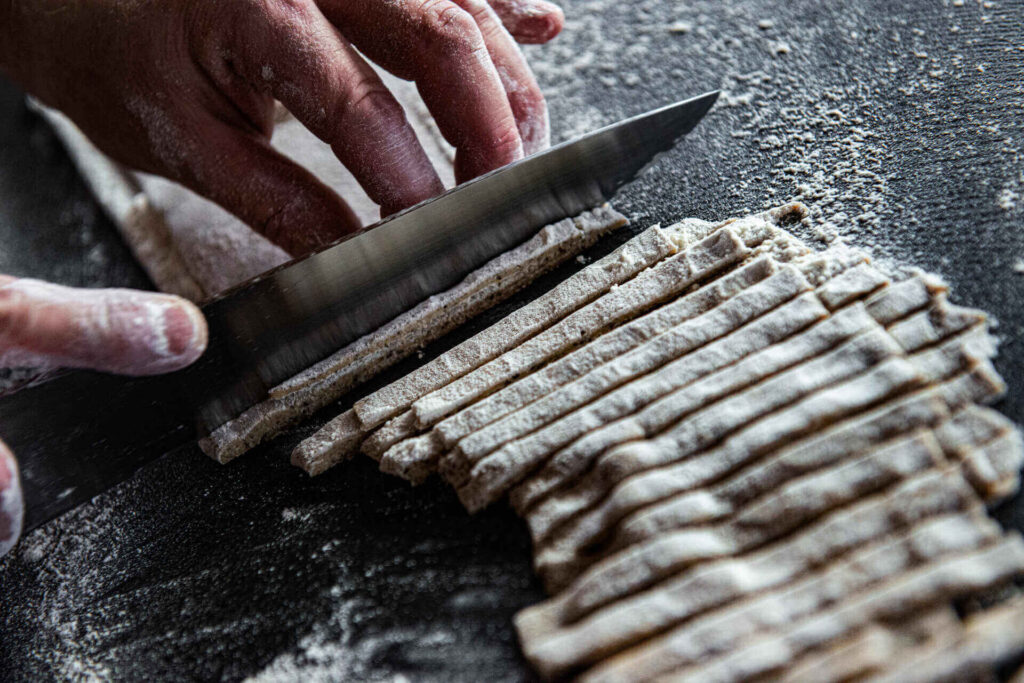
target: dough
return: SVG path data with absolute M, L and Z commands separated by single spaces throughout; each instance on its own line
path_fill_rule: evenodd
M 775 262 L 767 258 L 759 258 L 750 264 L 697 290 L 620 327 L 562 358 L 496 392 L 435 425 L 433 430 L 443 441 L 445 447 L 452 448 L 460 439 L 481 428 L 575 380 L 604 363 L 626 353 L 677 325 L 705 313 L 772 275 L 778 270 Z
M 591 244 L 602 235 L 625 224 L 625 219 L 609 207 L 601 207 L 574 219 L 567 219 L 541 229 L 535 237 L 485 264 L 449 290 L 433 296 L 374 332 L 362 337 L 330 357 L 279 386 L 273 397 L 248 409 L 237 418 L 226 423 L 200 441 L 200 446 L 209 456 L 222 463 L 228 462 L 336 400 L 352 388 L 414 352 L 420 346 L 436 339 L 525 286 L 545 272 Z M 318 472 L 357 450 L 364 428 L 350 420 L 329 425 L 331 435 L 317 434 L 293 456 L 294 461 Z
M 614 252 L 571 277 L 541 297 L 517 310 L 502 320 L 401 379 L 358 401 L 355 405 L 356 413 L 366 430 L 375 427 L 409 408 L 419 398 L 459 378 L 507 350 L 537 334 L 556 322 L 675 251 L 676 247 L 659 228 L 653 227 L 628 242 Z
M 522 611 L 515 619 L 528 656 L 542 662 L 541 671 L 551 676 L 593 662 L 665 630 L 668 626 L 772 587 L 784 585 L 823 563 L 876 540 L 900 534 L 924 519 L 963 512 L 976 502 L 969 488 L 958 478 L 933 471 L 905 481 L 889 495 L 883 493 L 863 498 L 852 506 L 835 511 L 786 540 L 748 554 L 698 565 L 662 583 L 622 599 L 603 609 L 617 594 L 606 590 L 567 591 L 553 601 Z
M 700 243 L 658 263 L 588 304 L 506 353 L 452 382 L 416 400 L 412 406 L 419 428 L 425 428 L 483 395 L 490 393 L 516 377 L 527 374 L 549 360 L 556 358 L 606 331 L 675 296 L 694 283 L 703 280 L 742 259 L 747 253 L 746 247 L 732 232 L 726 230 L 716 233 Z
M 418 482 L 439 469 L 471 512 L 508 496 L 534 537 L 534 565 L 553 597 L 515 618 L 525 655 L 545 678 L 579 675 L 581 680 L 811 678 L 907 674 L 902 660 L 940 662 L 918 669 L 950 676 L 985 673 L 999 659 L 1024 647 L 1024 639 L 995 630 L 1017 624 L 1020 607 L 990 607 L 964 620 L 950 607 L 953 597 L 981 592 L 1024 572 L 1024 542 L 987 518 L 983 506 L 1017 490 L 1024 449 L 1019 429 L 980 403 L 996 400 L 1006 389 L 991 363 L 996 350 L 984 313 L 949 303 L 945 283 L 921 272 L 894 283 L 859 251 L 841 244 L 817 253 L 778 226 L 800 209 L 786 208 L 722 224 L 688 220 L 660 232 L 675 247 L 612 279 L 581 271 L 590 284 L 563 289 L 558 303 L 500 322 L 414 380 L 399 380 L 393 406 L 378 405 L 376 427 L 347 412 L 321 432 L 318 448 L 330 450 L 369 426 L 362 449 L 380 459 L 381 470 Z M 666 274 L 711 245 L 727 243 L 736 255 Z
M 996 350 L 983 313 L 950 304 L 944 283 L 922 272 L 894 283 L 857 250 L 840 244 L 816 253 L 777 226 L 791 208 L 722 224 L 688 221 L 663 229 L 680 252 L 651 263 L 513 342 L 411 402 L 402 401 L 388 421 L 362 445 L 381 459 L 381 469 L 419 482 L 437 466 L 471 511 L 508 495 L 534 536 L 534 565 L 554 597 L 516 617 L 525 655 L 546 678 L 577 674 L 584 680 L 634 680 L 651 676 L 710 678 L 883 673 L 892 661 L 868 652 L 873 644 L 889 653 L 931 648 L 942 638 L 968 643 L 966 624 L 949 606 L 952 596 L 976 592 L 1024 571 L 1024 545 L 985 516 L 983 505 L 1016 489 L 1024 450 L 1018 429 L 980 404 L 997 399 L 1006 388 L 990 364 Z M 638 291 L 696 244 L 729 232 L 746 255 L 639 315 L 617 306 L 621 290 Z M 950 667 L 973 666 L 974 648 L 965 646 L 950 657 Z M 607 311 L 607 322 L 571 327 L 591 311 Z

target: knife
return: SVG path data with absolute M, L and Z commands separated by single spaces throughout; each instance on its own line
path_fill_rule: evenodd
M 235 287 L 202 307 L 210 330 L 209 347 L 191 367 L 161 377 L 129 378 L 88 371 L 66 371 L 43 383 L 0 399 L 0 435 L 19 458 L 26 510 L 24 524 L 26 532 L 128 478 L 142 466 L 186 442 L 203 436 L 266 397 L 269 389 L 430 296 L 453 285 L 492 258 L 531 237 L 540 227 L 600 205 L 691 130 L 712 106 L 719 93 L 712 92 L 628 119 L 486 174 L 381 221 L 367 229 Z

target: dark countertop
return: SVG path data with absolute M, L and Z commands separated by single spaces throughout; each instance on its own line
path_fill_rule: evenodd
M 1011 389 L 999 409 L 1024 423 L 1024 275 L 1013 267 L 1024 259 L 1024 49 L 1024 1 L 792 2 L 697 0 L 567 1 L 567 31 L 553 45 L 528 50 L 550 101 L 556 138 L 561 139 L 672 100 L 721 87 L 723 100 L 683 145 L 622 194 L 616 204 L 639 228 L 688 216 L 719 219 L 800 197 L 816 211 L 816 226 L 828 233 L 832 218 L 848 241 L 870 248 L 884 263 L 917 265 L 947 277 L 957 302 L 982 307 L 996 316 L 1003 344 L 997 366 Z M 123 485 L 35 532 L 0 567 L 0 678 L 238 679 L 264 671 L 265 680 L 393 679 L 398 673 L 419 680 L 518 680 L 531 677 L 517 649 L 511 616 L 544 595 L 530 572 L 528 535 L 509 510 L 499 506 L 471 518 L 436 480 L 417 488 L 379 473 L 368 459 L 356 459 L 312 480 L 286 463 L 291 447 L 353 398 L 227 467 L 217 466 L 191 446 L 166 456 Z M 45 124 L 27 112 L 16 89 L 0 82 L 0 271 L 78 285 L 149 286 Z M 572 272 L 574 263 L 427 352 L 433 356 Z M 996 511 L 1003 522 L 1024 530 L 1024 504 L 1009 503 Z M 380 378 L 375 387 L 422 363 L 413 359 Z

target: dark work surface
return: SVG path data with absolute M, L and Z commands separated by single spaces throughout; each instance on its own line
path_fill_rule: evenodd
M 984 308 L 996 316 L 1003 344 L 997 366 L 1011 389 L 999 409 L 1024 422 L 1024 276 L 1013 268 L 1024 255 L 1024 95 L 1022 91 L 1024 2 L 914 2 L 620 1 L 566 2 L 567 30 L 554 45 L 528 51 L 549 97 L 556 138 L 564 138 L 663 103 L 717 87 L 729 92 L 685 144 L 617 199 L 637 229 L 687 216 L 724 218 L 799 197 L 816 212 L 808 234 L 836 226 L 849 241 L 867 247 L 888 264 L 911 264 L 940 273 L 951 283 L 955 301 Z M 392 679 L 397 673 L 418 680 L 519 680 L 531 677 L 517 650 L 511 615 L 543 596 L 529 569 L 529 537 L 504 506 L 470 517 L 437 481 L 415 488 L 379 473 L 367 459 L 354 460 L 312 481 L 286 463 L 291 447 L 345 403 L 227 467 L 216 466 L 192 447 L 171 454 L 114 491 L 30 535 L 15 554 L 0 562 L 0 678 L 14 680 L 61 678 L 239 679 L 262 672 L 267 680 Z M 2 84 L 0 95 L 0 271 L 75 284 L 148 286 L 46 127 L 23 109 L 18 92 Z M 575 264 L 539 282 L 531 291 L 428 350 L 430 357 L 569 274 Z M 1003 522 L 1024 529 L 1024 505 L 1009 503 L 996 512 Z M 423 362 L 414 359 L 386 374 L 375 387 Z M 626 234 L 594 248 L 600 254 Z

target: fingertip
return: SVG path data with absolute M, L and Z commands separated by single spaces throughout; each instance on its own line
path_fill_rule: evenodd
M 107 333 L 110 339 L 108 356 L 96 358 L 91 366 L 117 373 L 138 376 L 159 374 L 179 370 L 192 364 L 201 356 L 207 347 L 209 334 L 207 324 L 200 310 L 192 303 L 180 297 L 171 295 L 112 290 L 107 309 L 111 323 Z
M 558 5 L 540 0 L 534 0 L 530 2 L 517 3 L 515 7 L 501 13 L 503 22 L 516 41 L 525 44 L 543 44 L 555 38 L 562 30 L 564 26 L 564 12 Z
M 0 557 L 6 555 L 16 544 L 21 534 L 24 514 L 22 489 L 16 459 L 6 446 L 0 441 Z

